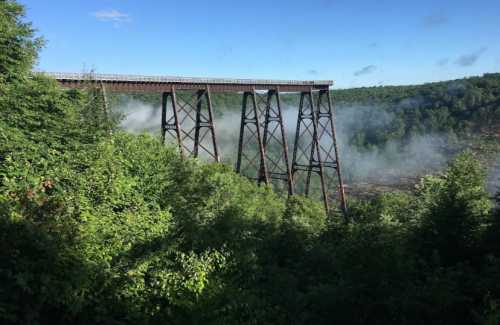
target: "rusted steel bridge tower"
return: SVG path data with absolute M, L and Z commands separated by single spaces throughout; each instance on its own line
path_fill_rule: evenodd
M 228 92 L 243 93 L 236 172 L 262 183 L 280 187 L 290 195 L 297 194 L 309 195 L 314 191 L 313 184 L 319 184 L 319 191 L 327 211 L 330 210 L 333 193 L 337 194 L 340 208 L 346 212 L 346 203 L 342 180 L 338 147 L 336 141 L 334 122 L 334 113 L 329 89 L 333 81 L 307 81 L 206 78 L 163 77 L 98 74 L 91 75 L 78 73 L 44 73 L 59 81 L 62 86 L 70 88 L 83 88 L 90 81 L 98 83 L 104 91 L 129 92 L 162 92 L 162 105 L 161 132 L 163 141 L 175 140 L 181 155 L 197 157 L 203 156 L 216 162 L 220 162 L 211 96 L 212 92 Z M 281 93 L 300 93 L 300 98 L 292 160 L 290 162 L 282 108 Z M 319 183 L 311 181 L 315 177 L 319 179 Z

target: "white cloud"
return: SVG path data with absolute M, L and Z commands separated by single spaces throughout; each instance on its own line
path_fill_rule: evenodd
M 118 22 L 129 22 L 131 21 L 131 17 L 129 14 L 123 13 L 115 9 L 110 9 L 112 10 L 102 10 L 92 13 L 92 17 L 93 16 L 99 20 L 103 21 Z

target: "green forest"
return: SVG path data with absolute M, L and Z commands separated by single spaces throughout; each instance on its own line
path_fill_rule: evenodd
M 371 197 L 375 194 L 392 190 L 412 190 L 419 179 L 427 174 L 440 172 L 450 160 L 465 150 L 471 150 L 488 171 L 488 188 L 491 194 L 495 192 L 500 171 L 500 73 L 490 73 L 482 76 L 413 86 L 393 86 L 332 90 L 336 115 L 337 138 L 344 167 L 342 171 L 349 194 L 355 197 Z M 122 127 L 133 132 L 147 131 L 154 135 L 159 134 L 161 113 L 161 94 L 139 93 L 112 93 L 110 97 L 112 111 L 123 118 Z M 219 146 L 223 149 L 222 160 L 231 166 L 236 163 L 242 95 L 235 93 L 214 93 L 212 97 L 214 102 L 215 125 Z M 290 152 L 293 150 L 299 102 L 299 94 L 285 93 L 281 95 L 285 128 Z
M 432 132 L 446 134 L 453 137 L 465 138 L 475 135 L 498 138 L 500 130 L 500 73 L 491 73 L 478 77 L 471 77 L 457 80 L 438 82 L 412 86 L 384 86 L 334 90 L 330 91 L 339 115 L 346 111 L 367 107 L 376 109 L 366 110 L 361 117 L 362 125 L 352 125 L 356 132 L 350 133 L 349 144 L 367 149 L 373 146 L 379 146 L 391 140 L 407 140 L 413 136 L 425 134 Z M 222 115 L 226 112 L 233 111 L 239 112 L 241 108 L 241 96 L 230 93 L 217 93 L 213 95 L 215 111 L 216 115 Z M 118 107 L 122 106 L 132 98 L 159 108 L 161 104 L 161 94 L 149 94 L 116 94 L 112 95 L 113 106 Z M 288 107 L 298 107 L 299 96 L 284 93 L 282 97 L 284 109 Z M 391 114 L 390 128 L 382 127 L 377 122 L 381 115 Z
M 336 112 L 337 134 L 340 141 L 340 153 L 348 163 L 343 165 L 347 183 L 356 183 L 388 178 L 387 174 L 412 180 L 401 180 L 403 186 L 396 184 L 395 188 L 403 188 L 413 184 L 418 177 L 441 170 L 442 164 L 466 149 L 472 150 L 486 167 L 499 169 L 500 135 L 500 73 L 490 73 L 482 76 L 411 86 L 391 86 L 333 90 L 331 92 Z M 137 93 L 112 93 L 110 102 L 114 112 L 119 116 L 125 106 L 130 110 L 146 106 L 150 116 L 141 122 L 131 123 L 139 130 L 143 129 L 157 135 L 159 130 L 161 103 L 161 94 Z M 216 128 L 226 129 L 239 124 L 239 113 L 241 109 L 241 95 L 234 93 L 214 93 L 213 97 L 216 119 Z M 296 94 L 283 93 L 281 97 L 289 146 L 293 147 L 295 127 L 295 121 L 289 121 L 290 116 L 296 116 L 300 97 Z M 238 130 L 233 130 L 232 134 L 224 134 L 218 137 L 226 147 L 225 163 L 234 163 L 236 158 Z M 393 180 L 384 183 L 398 183 Z M 374 160 L 371 164 L 365 160 Z
M 500 213 L 494 204 L 500 204 L 500 193 L 494 199 L 485 189 L 486 169 L 477 152 L 470 149 L 456 155 L 443 172 L 423 177 L 411 192 L 384 193 L 369 200 L 351 200 L 345 220 L 336 210 L 326 216 L 321 203 L 299 196 L 284 197 L 235 174 L 229 166 L 181 158 L 174 148 L 163 145 L 157 136 L 128 134 L 119 128 L 119 121 L 107 119 L 93 91 L 63 90 L 55 80 L 31 72 L 43 43 L 24 17 L 24 8 L 12 0 L 0 0 L 0 324 L 435 324 L 500 324 Z M 350 141 L 363 148 L 395 138 L 405 138 L 433 127 L 465 138 L 476 133 L 498 143 L 500 75 L 494 74 L 454 82 L 404 87 L 383 87 L 334 91 L 337 102 L 379 104 L 394 112 L 402 122 L 382 134 L 365 130 Z

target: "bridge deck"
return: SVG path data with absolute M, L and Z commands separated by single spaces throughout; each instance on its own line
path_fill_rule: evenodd
M 312 80 L 308 81 L 294 80 L 276 80 L 254 79 L 236 79 L 214 78 L 196 78 L 165 76 L 151 76 L 108 74 L 69 73 L 41 72 L 43 74 L 52 77 L 59 81 L 64 87 L 73 88 L 80 88 L 89 83 L 96 82 L 103 83 L 108 90 L 115 91 L 138 92 L 159 92 L 170 91 L 173 85 L 178 90 L 189 90 L 204 89 L 208 86 L 211 91 L 230 92 L 258 90 L 278 89 L 283 92 L 292 92 L 324 89 L 328 89 L 334 82 L 330 80 Z

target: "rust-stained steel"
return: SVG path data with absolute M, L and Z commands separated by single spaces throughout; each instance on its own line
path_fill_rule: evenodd
M 278 187 L 284 183 L 284 189 L 289 195 L 293 195 L 293 184 L 292 177 L 289 165 L 288 150 L 281 109 L 280 92 L 278 88 L 270 90 L 264 94 L 257 93 L 255 89 L 250 92 L 245 92 L 243 98 L 241 124 L 236 171 L 259 182 L 272 183 Z
M 194 157 L 204 155 L 217 162 L 220 161 L 215 134 L 215 131 L 210 93 L 210 89 L 207 85 L 204 90 L 199 90 L 195 92 L 186 92 L 178 93 L 176 90 L 172 91 L 172 99 L 177 111 L 176 134 L 181 152 L 184 152 Z
M 216 162 L 220 162 L 220 157 L 219 157 L 216 139 L 214 124 L 210 91 L 210 86 L 206 85 L 204 90 L 197 90 L 195 129 L 195 133 L 193 155 L 194 157 L 198 157 L 199 151 L 200 148 L 206 151 Z M 207 136 L 211 137 L 212 148 L 203 145 L 203 141 Z M 204 107 L 206 107 L 206 112 L 204 112 Z
M 192 92 L 183 92 L 181 97 L 177 95 L 176 88 L 172 85 L 169 92 L 164 92 L 162 96 L 162 112 L 161 129 L 162 141 L 167 142 L 167 136 L 176 140 L 181 156 L 185 153 L 194 157 L 198 157 L 200 153 L 205 153 L 216 162 L 220 162 L 215 134 L 211 99 L 209 86 L 207 85 L 204 90 L 199 90 L 193 94 Z M 211 138 L 209 145 L 204 141 L 207 137 Z
M 334 192 L 338 194 L 341 209 L 345 213 L 347 208 L 334 125 L 334 113 L 329 90 L 333 82 L 328 80 L 318 81 L 200 78 L 137 76 L 120 75 L 73 73 L 42 73 L 56 79 L 65 88 L 83 88 L 99 86 L 104 97 L 104 111 L 107 116 L 106 90 L 124 92 L 162 92 L 161 136 L 164 143 L 172 137 L 178 145 L 181 155 L 205 156 L 219 163 L 220 159 L 217 145 L 211 96 L 211 92 L 243 92 L 241 123 L 236 171 L 241 174 L 265 184 L 284 185 L 284 190 L 290 195 L 297 193 L 311 194 L 313 175 L 318 175 L 321 195 L 327 212 L 330 207 Z M 280 92 L 300 92 L 300 101 L 292 164 L 290 165 L 280 97 Z M 314 96 L 317 92 L 317 101 L 315 106 Z M 299 174 L 306 177 L 301 182 Z
M 288 156 L 288 149 L 282 115 L 280 95 L 280 91 L 278 87 L 277 89 L 268 90 L 265 105 L 265 111 L 263 141 L 265 161 L 265 165 L 267 169 L 267 177 L 271 180 L 283 181 L 286 185 L 286 189 L 289 195 L 294 195 L 293 183 Z
M 262 137 L 263 115 L 258 107 L 257 100 L 257 96 L 255 89 L 250 92 L 244 92 L 243 96 L 242 107 L 241 121 L 236 168 L 236 172 L 258 181 L 258 183 L 264 182 L 265 184 L 269 183 L 265 159 L 265 152 Z
M 167 134 L 174 138 L 178 145 L 180 154 L 183 155 L 183 148 L 181 138 L 181 129 L 179 121 L 177 105 L 177 100 L 174 86 L 171 86 L 170 92 L 164 92 L 162 95 L 162 111 L 161 130 L 162 140 L 164 144 L 167 140 Z M 170 110 L 169 107 L 169 101 L 170 103 Z
M 319 141 L 317 127 L 318 127 L 317 112 L 314 105 L 312 89 L 307 92 L 301 92 L 300 99 L 294 148 L 292 162 L 292 174 L 297 192 L 301 192 L 309 196 L 311 188 L 311 181 L 312 173 L 318 174 L 320 181 L 321 193 L 326 212 L 329 210 L 329 200 L 326 187 L 324 170 Z M 299 180 L 300 172 L 306 172 L 305 184 Z
M 112 74 L 80 73 L 69 73 L 39 72 L 45 75 L 55 78 L 63 86 L 69 88 L 82 88 L 90 82 L 103 82 L 109 91 L 142 92 L 169 92 L 173 84 L 177 90 L 203 90 L 209 84 L 211 92 L 245 92 L 255 90 L 264 90 L 275 89 L 279 87 L 281 92 L 289 92 L 306 91 L 312 87 L 314 90 L 327 89 L 334 83 L 329 80 L 308 81 L 292 80 L 238 79 L 212 78 L 189 78 L 185 77 L 122 75 Z
M 347 205 L 342 177 L 339 151 L 336 138 L 335 125 L 334 121 L 335 117 L 331 97 L 330 92 L 326 90 L 321 90 L 318 95 L 317 104 L 317 115 L 316 113 L 319 150 L 323 164 L 325 179 L 328 190 L 336 189 L 340 203 L 340 207 L 344 214 L 347 212 Z M 332 199 L 332 193 L 327 193 L 329 199 Z

